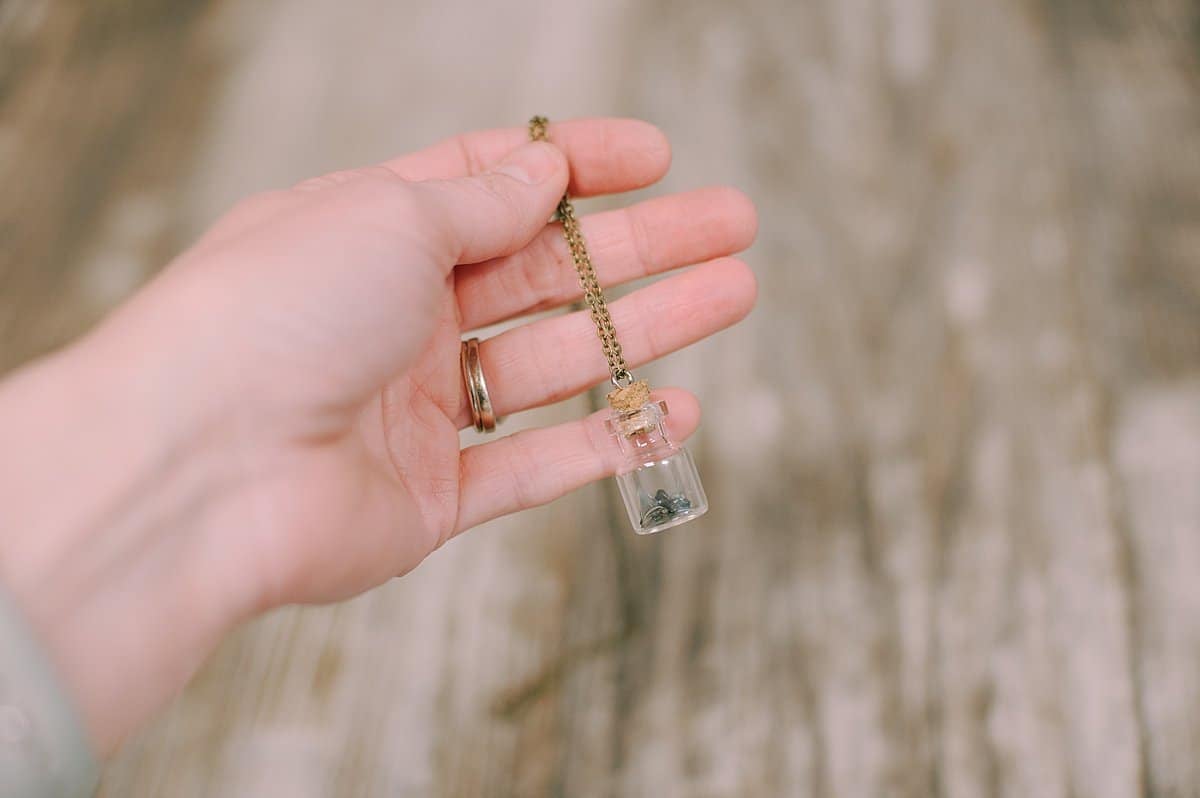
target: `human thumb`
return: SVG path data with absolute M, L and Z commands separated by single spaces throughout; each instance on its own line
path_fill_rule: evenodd
M 545 226 L 568 183 L 568 164 L 561 151 L 547 142 L 529 142 L 516 149 L 488 172 L 470 177 L 413 183 L 421 217 L 426 222 L 431 246 L 446 259 L 448 268 L 458 263 L 474 263 L 515 252 L 526 244 Z

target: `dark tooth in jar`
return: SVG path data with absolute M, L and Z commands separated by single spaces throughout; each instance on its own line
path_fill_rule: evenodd
M 685 495 L 679 494 L 672 496 L 663 489 L 659 489 L 653 497 L 643 494 L 641 498 L 643 513 L 641 520 L 641 527 L 646 528 L 658 525 L 691 509 L 691 502 Z

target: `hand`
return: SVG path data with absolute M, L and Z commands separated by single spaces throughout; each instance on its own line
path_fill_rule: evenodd
M 564 189 L 576 197 L 623 191 L 655 183 L 666 171 L 670 150 L 661 132 L 630 120 L 591 120 L 552 125 L 551 144 L 525 144 L 522 128 L 471 134 L 377 166 L 333 174 L 245 201 L 83 341 L 16 375 L 0 388 L 0 513 L 0 578 L 27 611 L 76 695 L 98 748 L 106 753 L 178 689 L 228 630 L 245 617 L 281 604 L 344 599 L 407 571 L 456 533 L 497 516 L 544 503 L 613 471 L 615 453 L 597 417 L 512 435 L 460 450 L 458 432 L 471 424 L 458 361 L 464 331 L 572 302 L 580 292 L 558 225 L 546 225 Z M 705 189 L 586 217 L 582 225 L 603 284 L 611 285 L 700 261 L 709 262 L 628 295 L 611 305 L 628 361 L 636 367 L 743 318 L 754 302 L 755 282 L 746 265 L 725 256 L 749 245 L 757 224 L 751 204 L 733 189 Z M 586 312 L 530 321 L 484 341 L 480 351 L 496 411 L 506 415 L 570 397 L 605 379 L 608 371 Z M 668 390 L 673 432 L 684 439 L 699 422 L 694 397 Z

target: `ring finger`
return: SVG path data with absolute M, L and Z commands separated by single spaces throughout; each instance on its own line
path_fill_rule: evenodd
M 754 276 L 745 264 L 733 258 L 719 258 L 631 293 L 612 304 L 610 309 L 629 367 L 635 367 L 691 344 L 741 320 L 753 306 L 757 290 Z M 495 413 L 504 415 L 552 403 L 577 394 L 606 378 L 608 371 L 592 322 L 585 310 L 529 323 L 498 334 L 480 344 L 480 358 Z M 464 388 L 455 421 L 460 429 L 471 426 L 472 420 Z

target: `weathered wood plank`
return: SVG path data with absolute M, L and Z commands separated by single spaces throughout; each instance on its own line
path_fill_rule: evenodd
M 228 3 L 175 16 L 132 2 L 101 13 L 73 5 L 12 5 L 0 12 L 0 171 L 17 190 L 0 191 L 0 366 L 10 366 L 76 333 L 240 194 L 418 146 L 445 133 L 548 114 L 634 113 L 662 124 L 676 144 L 669 189 L 732 181 L 759 201 L 763 231 L 750 256 L 764 288 L 759 310 L 743 326 L 646 371 L 658 383 L 692 386 L 703 397 L 707 419 L 694 443 L 714 508 L 706 520 L 652 540 L 629 535 L 611 488 L 598 488 L 454 541 L 413 575 L 340 607 L 280 611 L 238 633 L 170 710 L 107 769 L 105 795 L 1048 795 L 1200 795 L 1200 614 L 1200 152 L 1199 7 L 1181 0 L 1134 4 L 1079 0 L 691 3 L 442 5 L 303 1 L 281 4 Z M 539 424 L 584 413 L 581 399 L 512 422 Z

